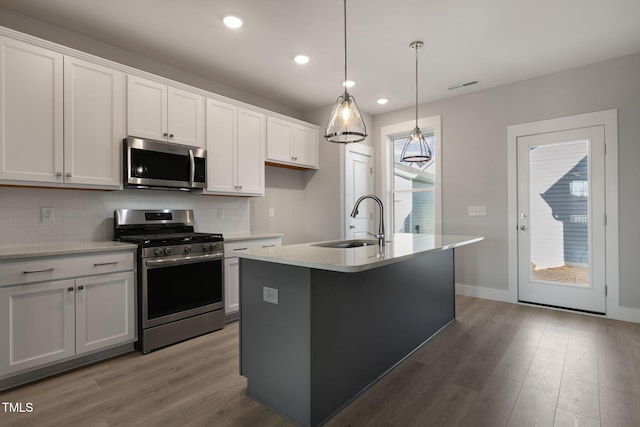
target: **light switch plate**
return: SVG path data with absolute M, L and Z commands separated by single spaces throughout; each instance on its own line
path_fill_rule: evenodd
M 486 206 L 482 205 L 483 206 L 468 206 L 468 216 L 486 216 Z

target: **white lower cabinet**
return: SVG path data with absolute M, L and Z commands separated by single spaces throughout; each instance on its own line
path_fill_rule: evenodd
M 135 339 L 135 278 L 133 268 L 133 252 L 129 252 L 131 262 L 121 262 L 125 253 L 106 255 L 107 262 L 95 263 L 96 256 L 58 258 L 47 268 L 40 267 L 47 260 L 24 261 L 4 264 L 9 268 L 15 266 L 26 276 L 33 274 L 37 282 L 0 287 L 0 378 L 70 359 L 87 353 L 121 344 L 132 343 Z M 90 268 L 102 269 L 106 274 L 55 280 L 65 264 L 83 264 L 91 261 Z M 130 270 L 111 273 L 106 271 L 125 268 Z
M 2 347 L 0 358 L 0 376 L 39 366 L 71 357 L 75 354 L 75 313 L 74 280 L 63 280 L 47 283 L 10 287 L 0 289 L 0 340 Z
M 134 340 L 135 334 L 134 276 L 132 271 L 116 274 L 76 279 L 75 303 L 76 317 L 75 333 L 76 339 L 76 355 Z
M 282 237 L 264 237 L 244 240 L 234 240 L 229 242 L 225 242 L 225 272 L 225 313 L 228 315 L 233 315 L 239 311 L 239 287 L 240 283 L 239 274 L 239 259 L 236 253 L 254 248 L 280 246 L 282 243 Z
M 233 313 L 239 311 L 239 257 L 233 257 L 231 258 L 226 258 L 224 263 L 225 267 L 225 313 Z

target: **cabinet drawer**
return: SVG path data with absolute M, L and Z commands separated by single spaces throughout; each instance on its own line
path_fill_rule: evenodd
M 256 239 L 246 240 L 241 240 L 229 242 L 224 243 L 225 254 L 225 258 L 235 257 L 237 252 L 249 249 L 256 248 L 276 246 L 281 246 L 281 240 L 280 236 L 275 238 Z
M 122 271 L 133 270 L 135 256 L 133 252 L 123 251 L 120 252 L 96 253 L 88 255 L 30 259 L 26 261 L 17 261 L 0 264 L 0 286 L 55 280 L 73 277 L 108 273 Z

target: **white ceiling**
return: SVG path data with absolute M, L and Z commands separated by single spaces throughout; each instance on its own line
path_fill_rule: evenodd
M 358 83 L 351 91 L 363 111 L 376 114 L 414 105 L 415 56 L 408 44 L 419 39 L 426 45 L 420 51 L 420 103 L 487 88 L 604 60 L 640 51 L 640 0 L 348 0 L 348 77 Z M 0 0 L 1 7 L 105 42 L 295 108 L 305 110 L 331 104 L 342 91 L 343 69 L 343 0 Z M 243 28 L 233 31 L 223 26 L 220 17 L 229 12 L 240 15 L 246 21 Z M 480 84 L 457 90 L 447 90 L 453 84 L 477 79 Z M 296 65 L 292 59 L 298 52 L 312 57 L 306 66 Z M 378 106 L 375 101 L 382 96 L 391 99 L 387 106 Z

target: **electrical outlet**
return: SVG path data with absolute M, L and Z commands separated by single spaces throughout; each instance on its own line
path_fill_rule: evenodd
M 270 207 L 272 208 L 269 208 L 268 213 L 268 217 L 270 218 L 274 218 L 275 214 L 274 208 Z
M 223 219 L 224 217 L 224 209 L 222 208 L 218 208 L 217 211 L 217 218 L 219 219 Z
M 263 301 L 274 304 L 278 304 L 278 289 L 265 286 L 263 286 Z
M 55 222 L 55 212 L 54 207 L 42 207 L 41 210 L 41 222 L 44 223 L 51 223 Z

